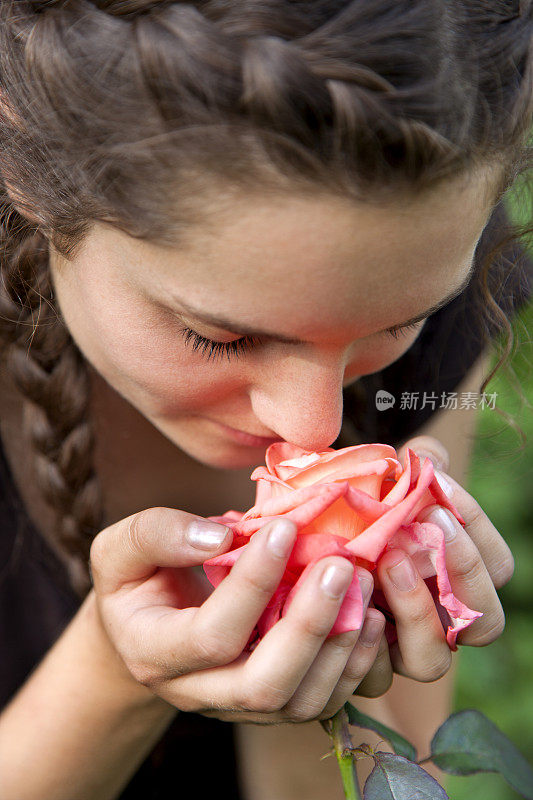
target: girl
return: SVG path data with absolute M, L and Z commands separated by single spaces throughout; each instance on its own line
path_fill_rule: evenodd
M 438 507 L 431 509 L 448 536 L 447 563 L 454 594 L 484 615 L 459 637 L 460 645 L 487 645 L 503 631 L 504 617 L 496 592 L 513 574 L 508 546 L 463 487 L 473 415 L 444 409 L 432 418 L 447 392 L 479 390 L 487 339 L 497 328 L 485 312 L 495 310 L 501 324 L 529 294 L 501 198 L 531 161 L 527 141 L 532 109 L 531 7 L 505 3 L 379 0 L 291 2 L 150 2 L 146 0 L 2 0 L 0 7 L 2 234 L 2 571 L 0 794 L 3 800 L 157 798 L 196 782 L 202 798 L 216 791 L 251 800 L 335 797 L 340 787 L 333 760 L 317 763 L 328 744 L 316 720 L 331 717 L 348 699 L 412 736 L 423 750 L 449 708 L 451 657 L 431 595 L 410 559 L 397 549 L 382 559 L 377 575 L 397 622 L 398 645 L 387 648 L 382 613 L 368 607 L 362 630 L 327 638 L 354 568 L 335 556 L 318 563 L 287 614 L 250 655 L 243 646 L 281 577 L 296 532 L 292 523 L 264 527 L 224 582 L 213 592 L 200 565 L 232 546 L 228 530 L 204 518 L 253 505 L 255 487 L 248 477 L 274 439 L 312 450 L 376 441 L 410 445 L 440 468 L 442 483 L 466 520 L 466 531 Z M 392 410 L 375 405 L 379 388 L 396 398 Z M 373 575 L 359 571 L 370 597 Z M 429 403 L 406 402 L 418 392 Z

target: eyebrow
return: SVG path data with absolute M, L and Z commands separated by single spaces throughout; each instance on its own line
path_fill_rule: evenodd
M 293 345 L 309 344 L 304 340 L 285 336 L 276 332 L 259 330 L 240 323 L 236 323 L 223 317 L 205 312 L 192 306 L 181 298 L 173 295 L 172 299 L 185 311 L 204 323 L 218 327 L 236 334 L 257 337 L 263 337 Z M 401 323 L 389 326 L 383 330 L 406 327 L 418 323 L 435 313 L 461 294 L 469 285 L 474 269 L 474 259 L 470 264 L 469 271 L 461 285 L 440 301 L 423 312 Z

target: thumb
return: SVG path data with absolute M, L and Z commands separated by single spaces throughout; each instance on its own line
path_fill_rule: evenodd
M 425 435 L 421 435 L 409 440 L 398 450 L 399 460 L 403 463 L 404 458 L 407 448 L 411 449 L 422 459 L 427 457 L 432 461 L 435 468 L 444 472 L 448 472 L 449 466 L 449 455 L 447 449 L 440 441 L 433 437 Z
M 162 507 L 153 507 L 139 512 L 123 519 L 101 531 L 93 541 L 90 554 L 91 572 L 96 592 L 112 593 L 126 583 L 145 580 L 155 573 L 158 567 L 168 567 L 181 568 L 201 565 L 205 561 L 226 551 L 231 545 L 233 538 L 231 530 L 225 525 L 179 510 Z

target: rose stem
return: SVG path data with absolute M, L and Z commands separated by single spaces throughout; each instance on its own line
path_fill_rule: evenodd
M 346 710 L 342 707 L 331 719 L 331 730 L 328 732 L 333 742 L 336 757 L 338 762 L 346 800 L 361 800 L 354 759 L 352 752 L 353 748 L 349 730 L 348 718 Z

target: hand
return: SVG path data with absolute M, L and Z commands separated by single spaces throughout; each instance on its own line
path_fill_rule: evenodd
M 229 721 L 262 723 L 295 722 L 329 718 L 343 706 L 373 664 L 384 627 L 384 616 L 374 608 L 367 613 L 362 631 L 353 631 L 326 638 L 335 620 L 354 569 L 347 559 L 328 556 L 315 565 L 285 614 L 251 652 L 243 651 L 259 618 L 281 580 L 296 533 L 295 523 L 285 520 L 277 530 L 285 535 L 284 556 L 271 537 L 273 524 L 266 524 L 253 538 L 229 574 L 215 590 L 194 567 L 230 548 L 232 539 L 230 530 L 218 525 L 227 534 L 210 548 L 206 542 L 194 545 L 194 523 L 208 521 L 190 514 L 167 508 L 150 508 L 120 521 L 98 533 L 91 547 L 91 569 L 99 612 L 106 632 L 134 679 L 177 708 Z M 323 574 L 331 565 L 337 569 L 343 585 L 333 595 L 319 588 Z M 366 582 L 365 613 L 373 588 L 372 574 L 358 566 L 360 580 Z
M 439 480 L 443 476 L 450 489 L 449 498 L 465 520 L 464 528 L 451 513 L 435 504 L 418 514 L 417 521 L 434 521 L 452 538 L 446 540 L 446 566 L 453 592 L 463 603 L 484 614 L 458 635 L 457 644 L 483 647 L 501 636 L 505 623 L 504 613 L 496 591 L 512 579 L 514 560 L 508 546 L 475 500 L 443 470 L 448 469 L 448 455 L 443 445 L 433 437 L 421 436 L 406 443 L 399 454 L 401 462 L 406 448 L 410 447 L 422 458 L 429 457 L 433 463 Z M 447 672 L 451 664 L 451 653 L 446 642 L 445 633 L 430 592 L 411 559 L 402 550 L 392 550 L 385 553 L 377 567 L 376 586 L 379 582 L 395 618 L 398 640 L 389 648 L 383 636 L 375 663 L 364 681 L 359 686 L 355 694 L 372 697 L 382 695 L 390 686 L 393 672 L 424 682 L 437 680 Z M 391 578 L 391 567 L 395 576 L 404 575 L 405 585 L 411 587 L 403 590 L 396 587 Z

